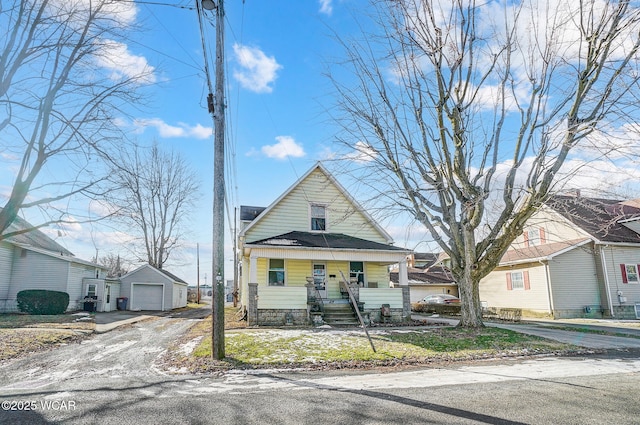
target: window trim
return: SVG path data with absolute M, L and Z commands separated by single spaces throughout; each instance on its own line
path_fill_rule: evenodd
M 625 284 L 631 284 L 635 285 L 640 284 L 640 264 L 622 263 L 621 262 L 620 266 L 622 277 L 622 282 Z M 635 267 L 635 279 L 632 280 L 628 278 L 630 274 L 626 267 Z
M 351 275 L 355 274 L 356 279 L 359 273 L 360 274 L 362 275 L 362 287 L 367 287 L 367 282 L 365 270 L 366 268 L 365 264 L 367 264 L 363 261 L 349 261 L 349 278 L 350 282 L 353 276 Z M 351 264 L 354 263 L 361 263 L 362 265 L 362 271 L 360 272 L 354 272 L 350 269 L 352 269 Z M 357 279 L 356 283 L 360 284 L 359 280 Z
M 528 270 L 518 270 L 520 271 L 506 272 L 507 288 L 508 291 L 523 291 L 521 290 L 527 291 L 531 289 L 529 274 Z M 513 285 L 514 281 L 513 277 L 517 274 L 522 276 L 522 287 L 514 287 Z
M 545 231 L 543 227 L 531 227 L 523 231 L 523 235 L 525 247 L 532 247 L 542 245 L 546 243 Z M 532 238 L 531 232 L 535 232 Z
M 286 260 L 281 258 L 267 258 L 267 286 L 272 286 L 279 287 L 286 286 Z M 278 284 L 277 282 L 272 283 L 270 279 L 271 273 L 272 271 L 277 272 L 282 272 L 283 276 L 282 284 Z M 276 268 L 272 267 L 271 262 L 273 260 L 282 260 L 283 268 Z
M 313 202 L 309 204 L 309 227 L 310 231 L 315 232 L 328 232 L 328 209 L 327 204 L 321 203 Z M 324 229 L 314 229 L 313 222 L 314 218 L 317 219 L 324 219 Z M 313 207 L 321 207 L 324 213 L 324 217 L 314 217 L 313 212 Z

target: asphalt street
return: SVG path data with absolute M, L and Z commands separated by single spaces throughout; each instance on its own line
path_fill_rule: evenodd
M 158 368 L 155 362 L 169 342 L 180 336 L 197 318 L 161 315 L 141 320 L 95 336 L 82 342 L 0 364 L 0 424 L 198 424 L 576 424 L 595 423 L 638 424 L 640 416 L 637 389 L 640 385 L 640 351 L 635 348 L 636 338 L 612 337 L 630 341 L 603 353 L 571 358 L 549 357 L 417 367 L 408 369 L 305 371 L 277 370 L 238 371 L 217 375 L 172 375 Z M 601 335 L 555 330 L 555 336 L 564 335 L 576 342 L 589 344 Z M 576 334 L 589 337 L 577 341 Z M 534 325 L 507 325 L 522 326 L 545 329 Z M 606 339 L 611 345 L 618 340 Z

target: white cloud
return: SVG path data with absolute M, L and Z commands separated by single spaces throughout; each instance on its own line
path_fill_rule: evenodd
M 361 141 L 357 141 L 354 147 L 354 151 L 346 155 L 345 154 L 345 159 L 353 161 L 359 163 L 370 162 L 375 160 L 379 153 L 370 145 Z
M 303 147 L 299 144 L 290 136 L 276 136 L 277 143 L 272 145 L 266 145 L 261 148 L 262 153 L 268 157 L 280 160 L 286 159 L 288 157 L 303 157 L 305 154 Z
M 233 74 L 243 87 L 257 93 L 269 93 L 273 90 L 272 85 L 277 77 L 277 71 L 283 67 L 277 63 L 274 57 L 268 57 L 260 49 L 241 45 L 236 43 L 233 47 L 237 63 L 240 65 L 241 69 L 235 71 Z
M 151 84 L 156 81 L 156 77 L 154 73 L 154 67 L 150 66 L 145 57 L 132 54 L 129 50 L 127 45 L 113 40 L 102 40 L 100 48 L 100 53 L 96 57 L 96 61 L 98 66 L 110 71 L 110 77 L 113 81 L 124 79 L 131 79 L 140 84 Z
M 187 138 L 206 139 L 212 136 L 213 129 L 210 127 L 206 127 L 199 124 L 193 126 L 180 122 L 176 126 L 168 124 L 159 118 L 153 118 L 149 119 L 138 119 L 134 120 L 133 124 L 136 128 L 136 133 L 142 133 L 148 127 L 155 127 L 161 138 Z
M 332 4 L 332 0 L 319 0 L 320 6 L 320 13 L 322 13 L 330 16 L 332 14 L 333 8 Z

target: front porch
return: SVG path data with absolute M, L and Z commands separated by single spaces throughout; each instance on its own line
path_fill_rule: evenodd
M 321 297 L 314 284 L 309 282 L 304 286 L 266 286 L 255 283 L 249 283 L 248 287 L 247 308 L 247 318 L 249 326 L 320 325 L 325 323 L 326 305 L 350 305 L 349 300 L 345 299 L 339 292 L 333 296 Z M 378 323 L 387 321 L 396 322 L 402 322 L 410 317 L 411 312 L 408 286 L 397 288 L 378 288 L 360 287 L 356 284 L 350 284 L 350 288 L 363 316 L 371 322 Z

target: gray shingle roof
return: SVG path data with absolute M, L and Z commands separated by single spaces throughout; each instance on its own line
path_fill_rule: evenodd
M 321 233 L 294 231 L 285 234 L 279 235 L 264 239 L 247 243 L 246 245 L 266 245 L 284 247 L 295 247 L 316 248 L 339 249 L 378 250 L 408 251 L 403 248 L 362 239 L 342 234 L 332 233 Z
M 640 234 L 623 225 L 619 221 L 640 217 L 640 208 L 630 205 L 624 201 L 598 198 L 590 198 L 579 196 L 568 196 L 554 195 L 545 204 L 550 207 L 569 221 L 585 231 L 598 240 L 603 242 L 634 243 L 640 243 Z
M 38 229 L 34 229 L 24 233 L 9 237 L 6 241 L 17 244 L 24 245 L 57 253 L 67 256 L 73 256 L 75 255 Z M 22 230 L 33 228 L 33 226 L 25 220 L 19 217 L 18 216 L 4 233 L 10 233 Z

